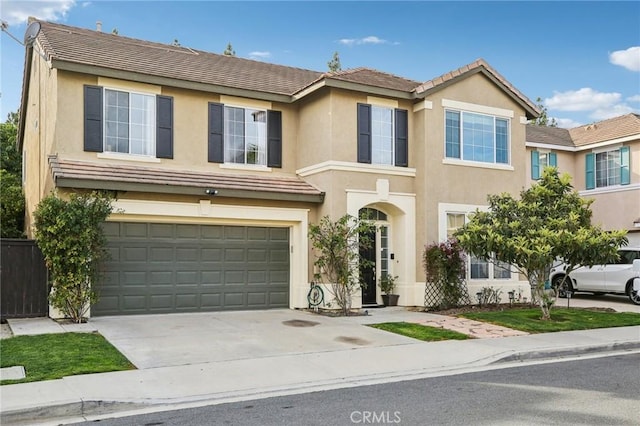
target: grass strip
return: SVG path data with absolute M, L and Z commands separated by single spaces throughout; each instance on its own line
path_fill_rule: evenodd
M 423 341 L 461 340 L 469 339 L 467 335 L 457 332 L 449 330 L 412 323 L 404 322 L 388 322 L 386 323 L 372 324 L 371 327 L 382 330 L 398 334 Z
M 541 310 L 537 308 L 524 309 L 497 311 L 464 313 L 457 316 L 502 326 L 531 333 L 539 333 L 580 330 L 640 325 L 640 314 L 627 312 L 608 312 L 575 308 L 570 309 L 564 308 L 555 308 L 551 310 L 551 320 L 541 321 Z
M 96 333 L 60 333 L 29 336 L 18 336 L 6 339 L 0 340 L 0 367 L 24 366 L 27 378 L 20 380 L 2 380 L 0 385 L 58 379 L 66 376 L 136 369 L 135 366 L 101 335 Z

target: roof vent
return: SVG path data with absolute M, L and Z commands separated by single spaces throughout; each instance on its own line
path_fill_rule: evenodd
M 585 130 L 589 131 L 591 130 L 595 130 L 597 129 L 597 125 L 595 124 L 591 124 L 587 126 L 586 125 Z
M 97 32 L 101 32 L 102 30 L 102 22 L 100 21 L 96 21 L 96 30 Z

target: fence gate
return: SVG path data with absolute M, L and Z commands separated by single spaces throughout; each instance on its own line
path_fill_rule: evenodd
M 42 253 L 33 240 L 15 239 L 0 239 L 1 252 L 0 257 L 0 319 L 13 318 L 40 317 L 48 315 L 48 295 L 47 270 Z

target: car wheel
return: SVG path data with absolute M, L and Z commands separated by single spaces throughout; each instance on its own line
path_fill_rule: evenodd
M 627 286 L 627 294 L 631 302 L 635 304 L 636 305 L 640 305 L 640 292 L 634 290 L 633 287 L 633 282 L 629 282 Z
M 561 276 L 555 276 L 552 281 L 552 287 L 557 290 L 559 298 L 566 298 L 568 292 L 573 293 L 573 288 L 571 283 L 571 279 L 569 277 Z M 563 281 L 564 278 L 564 283 Z

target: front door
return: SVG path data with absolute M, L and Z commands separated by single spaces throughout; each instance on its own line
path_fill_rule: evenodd
M 376 241 L 376 228 L 372 226 L 360 235 L 373 243 L 367 248 L 360 247 L 360 257 L 368 261 L 365 263 L 360 265 L 360 275 L 362 287 L 362 305 L 377 305 L 377 290 L 376 267 L 376 257 L 377 252 Z

